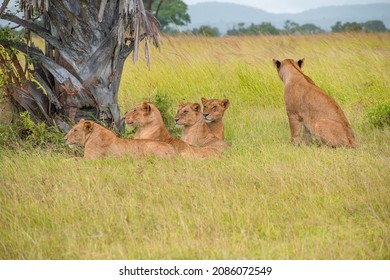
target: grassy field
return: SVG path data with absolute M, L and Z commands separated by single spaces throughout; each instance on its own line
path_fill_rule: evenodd
M 118 97 L 123 112 L 145 99 L 155 100 L 157 96 L 167 98 L 171 116 L 175 111 L 179 101 L 200 102 L 201 97 L 228 98 L 232 104 L 225 115 L 226 137 L 231 147 L 221 158 L 204 160 L 172 159 L 168 160 L 123 158 L 87 161 L 75 156 L 67 148 L 41 149 L 0 147 L 0 259 L 390 259 L 390 128 L 378 129 L 369 125 L 366 115 L 372 107 L 390 101 L 390 34 L 333 34 L 310 36 L 200 38 L 194 37 L 164 38 L 161 51 L 152 51 L 150 72 L 142 59 L 135 65 L 127 61 Z M 295 148 L 290 143 L 290 135 L 283 99 L 283 86 L 272 64 L 272 59 L 299 58 L 305 57 L 304 72 L 340 103 L 351 123 L 360 147 L 356 150 L 323 148 L 316 145 Z

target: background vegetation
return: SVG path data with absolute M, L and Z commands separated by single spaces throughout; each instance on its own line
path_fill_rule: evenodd
M 271 22 L 253 22 L 247 26 L 244 22 L 239 23 L 228 30 L 222 32 L 216 27 L 212 25 L 201 25 L 191 29 L 184 27 L 192 22 L 188 10 L 188 6 L 181 0 L 172 0 L 168 1 L 160 0 L 144 0 L 145 7 L 158 19 L 161 25 L 161 31 L 166 34 L 172 35 L 189 34 L 206 36 L 211 37 L 217 37 L 223 35 L 231 35 L 235 36 L 240 35 L 261 35 L 298 34 L 309 34 L 324 33 L 324 30 L 312 23 L 299 24 L 291 20 L 286 20 L 282 29 L 276 28 Z M 364 22 L 347 22 L 343 23 L 340 21 L 336 22 L 331 28 L 331 32 L 385 32 L 388 30 L 382 20 L 371 20 Z
M 263 22 L 259 24 L 253 23 L 246 27 L 244 23 L 240 23 L 227 31 L 227 35 L 241 36 L 256 35 L 265 35 L 306 34 L 311 34 L 326 33 L 321 28 L 311 23 L 307 23 L 301 25 L 293 21 L 289 20 L 285 21 L 283 29 L 279 29 L 270 23 L 268 22 Z M 342 23 L 339 21 L 335 23 L 335 25 L 331 26 L 331 32 L 335 33 L 342 32 L 386 32 L 387 30 L 383 22 L 379 20 L 371 20 L 363 23 L 353 22 L 348 22 Z M 208 26 L 203 26 L 203 29 L 207 30 L 212 29 L 214 33 L 204 32 L 203 35 L 208 36 L 219 36 L 221 32 L 216 28 L 212 28 Z M 193 29 L 194 35 L 198 34 L 197 29 Z
M 200 97 L 229 98 L 231 106 L 225 114 L 226 139 L 232 147 L 220 159 L 190 160 L 178 158 L 168 160 L 123 158 L 87 161 L 80 158 L 80 150 L 74 151 L 66 147 L 57 132 L 28 123 L 28 116 L 22 116 L 19 124 L 1 126 L 0 139 L 0 259 L 339 259 L 390 259 L 390 129 L 386 121 L 390 100 L 390 78 L 385 70 L 390 68 L 388 53 L 390 46 L 390 34 L 356 34 L 324 34 L 308 36 L 252 36 L 215 38 L 191 37 L 163 38 L 162 52 L 154 51 L 151 57 L 151 71 L 141 61 L 134 65 L 128 60 L 121 84 L 119 97 L 122 113 L 146 99 L 152 100 L 163 107 L 166 120 L 173 117 L 179 101 L 200 102 Z M 283 86 L 272 65 L 272 58 L 302 58 L 306 59 L 304 71 L 321 87 L 337 100 L 350 120 L 360 147 L 356 150 L 323 148 L 315 145 L 296 148 L 291 145 L 288 124 L 283 101 Z

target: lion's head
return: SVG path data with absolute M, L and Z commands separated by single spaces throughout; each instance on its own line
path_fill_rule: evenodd
M 222 119 L 224 115 L 224 113 L 228 108 L 230 104 L 229 100 L 227 99 L 219 100 L 221 99 L 208 99 L 201 97 L 201 101 L 203 105 L 203 113 L 206 123 L 210 123 Z
M 296 69 L 298 74 L 299 72 L 306 80 L 308 82 L 314 85 L 315 85 L 314 81 L 309 77 L 305 75 L 302 71 L 302 67 L 304 66 L 305 60 L 303 57 L 302 59 L 295 61 L 292 59 L 285 59 L 281 61 L 273 59 L 273 63 L 276 69 L 281 80 L 284 82 L 285 76 L 289 76 L 289 72 L 290 74 L 292 70 Z
M 88 121 L 81 119 L 77 124 L 72 127 L 72 128 L 65 136 L 66 143 L 71 147 L 75 145 L 81 145 L 81 146 L 85 145 L 86 140 L 88 135 L 92 132 L 94 126 L 94 122 Z
M 154 123 L 157 119 L 159 120 L 161 119 L 161 115 L 158 110 L 156 106 L 151 103 L 150 103 L 146 101 L 143 102 L 124 114 L 124 118 L 127 125 L 139 126 L 140 127 L 148 125 L 146 124 Z
M 285 59 L 281 61 L 274 59 L 273 60 L 273 64 L 275 68 L 276 68 L 280 78 L 283 81 L 285 73 L 284 74 L 286 65 L 294 67 L 297 70 L 303 74 L 301 71 L 302 68 L 304 64 L 304 58 L 297 61 L 295 61 L 292 59 Z
M 201 113 L 200 104 L 196 103 L 187 103 L 183 104 L 180 104 L 177 113 L 175 117 L 175 122 L 177 126 L 191 126 L 203 118 L 203 114 Z

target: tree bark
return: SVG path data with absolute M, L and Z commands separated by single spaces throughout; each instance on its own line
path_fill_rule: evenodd
M 0 45 L 17 49 L 33 58 L 34 69 L 32 75 L 44 90 L 50 104 L 48 111 L 42 113 L 46 119 L 60 114 L 66 119 L 77 121 L 81 118 L 97 119 L 113 126 L 119 126 L 120 114 L 118 103 L 118 91 L 124 65 L 126 59 L 133 51 L 133 61 L 137 59 L 139 42 L 146 37 L 146 44 L 149 37 L 158 47 L 158 23 L 150 14 L 145 11 L 142 0 L 120 0 L 116 1 L 98 0 L 50 0 L 46 1 L 22 0 L 24 10 L 39 8 L 43 16 L 44 26 L 42 27 L 27 19 L 22 19 L 14 15 L 5 13 L 0 14 L 0 18 L 16 23 L 33 32 L 45 40 L 45 48 L 44 52 L 27 43 L 0 40 Z M 45 109 L 38 99 L 36 107 Z M 15 96 L 23 95 L 23 91 L 17 90 Z M 42 5 L 36 7 L 38 1 Z M 32 94 L 38 94 L 36 89 Z

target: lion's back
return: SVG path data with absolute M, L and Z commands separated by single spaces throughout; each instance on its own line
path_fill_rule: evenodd
M 314 85 L 308 85 L 307 92 L 307 98 L 303 98 L 303 107 L 312 118 L 317 120 L 322 119 L 330 119 L 341 123 L 347 126 L 348 122 L 347 119 L 343 111 L 334 98 L 333 98 L 320 88 Z

